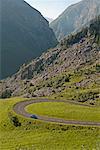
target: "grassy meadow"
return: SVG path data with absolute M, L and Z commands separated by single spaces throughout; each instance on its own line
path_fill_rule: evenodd
M 74 150 L 99 150 L 100 144 L 99 138 L 100 132 L 99 127 L 76 126 L 72 125 L 67 125 L 52 123 L 43 122 L 38 120 L 30 119 L 25 118 L 16 114 L 12 111 L 13 105 L 18 102 L 21 101 L 26 100 L 23 98 L 10 98 L 12 99 L 0 100 L 0 150 Z M 12 122 L 11 120 L 11 116 L 17 116 L 18 119 L 21 124 L 21 126 L 15 127 Z M 55 110 L 57 110 L 58 104 L 54 103 L 53 104 L 53 109 L 55 106 Z M 64 108 L 63 103 L 61 104 L 63 108 L 61 110 Z M 50 102 L 50 108 L 52 111 L 51 107 L 52 107 Z M 45 105 L 49 105 L 46 102 Z M 59 118 L 59 115 L 55 116 Z M 85 108 L 86 110 L 89 108 Z M 73 104 L 72 107 L 74 107 Z M 40 105 L 42 104 L 37 104 Z M 71 108 L 70 104 L 69 105 Z
M 90 121 L 100 122 L 100 107 L 92 106 L 88 107 L 90 106 L 84 106 L 67 103 L 61 102 L 41 102 L 43 103 L 32 104 L 26 107 L 26 110 L 31 113 L 36 114 L 44 116 L 42 115 L 46 116 L 44 115 L 51 117 L 63 118 L 67 120 L 73 120 Z

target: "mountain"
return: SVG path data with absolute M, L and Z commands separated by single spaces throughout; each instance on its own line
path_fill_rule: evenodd
M 100 86 L 99 82 L 100 64 L 100 15 L 99 17 L 95 19 L 91 22 L 89 27 L 84 28 L 79 32 L 69 36 L 63 39 L 55 48 L 51 49 L 44 53 L 39 57 L 35 59 L 34 59 L 28 64 L 21 66 L 19 71 L 10 78 L 5 79 L 7 80 L 2 80 L 0 83 L 0 89 L 1 97 L 14 96 L 34 97 L 39 96 L 51 96 L 54 98 L 61 98 L 77 100 L 83 101 L 86 100 L 94 100 L 97 96 L 98 98 L 98 93 Z
M 50 24 L 50 26 L 53 30 L 54 31 L 56 36 L 58 40 L 60 40 L 66 36 L 73 32 L 75 32 L 81 28 L 93 19 L 100 14 L 100 1 L 98 0 L 83 0 L 78 3 L 73 5 L 72 5 L 65 10 L 59 17 Z
M 41 13 L 34 8 L 33 8 L 23 0 L 0 0 L 1 9 L 0 10 L 1 17 L 0 22 L 1 27 L 2 27 L 0 31 L 0 39 L 1 43 L 0 48 L 1 54 L 0 52 L 1 64 L 1 71 L 0 78 L 4 78 L 11 75 L 17 71 L 22 64 L 27 62 L 40 55 L 41 55 L 41 53 L 45 51 L 49 48 L 54 47 L 57 43 L 57 41 L 53 32 L 52 29 L 49 28 L 49 24 L 47 20 L 41 15 Z
M 47 21 L 50 23 L 54 20 L 51 18 L 46 17 Z

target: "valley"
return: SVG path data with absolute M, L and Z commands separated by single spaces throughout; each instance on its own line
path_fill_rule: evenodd
M 3 17 L 2 23 L 3 27 L 1 31 L 2 45 L 2 52 L 0 56 L 2 56 L 0 82 L 0 150 L 100 150 L 100 2 L 97 0 L 84 0 L 67 8 L 58 18 L 50 23 L 43 17 L 41 13 L 26 2 L 22 0 L 2 0 L 2 10 L 7 10 L 2 13 Z

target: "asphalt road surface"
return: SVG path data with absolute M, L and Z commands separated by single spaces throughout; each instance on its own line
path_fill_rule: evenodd
M 37 119 L 40 120 L 48 122 L 51 122 L 60 123 L 74 125 L 79 125 L 94 126 L 100 126 L 100 122 L 93 122 L 85 121 L 71 120 L 67 120 L 59 118 L 56 118 L 44 116 L 39 116 L 38 114 L 34 114 L 28 113 L 25 109 L 25 107 L 29 105 L 34 103 L 49 102 L 63 102 L 67 103 L 65 101 L 61 100 L 54 100 L 42 99 L 39 99 L 35 100 L 28 100 L 20 102 L 18 102 L 18 103 L 14 105 L 13 110 L 18 114 L 28 118 L 31 118 L 32 115 L 36 115 Z M 79 105 L 78 104 L 76 101 L 75 104 Z M 84 106 L 83 105 L 83 104 L 79 104 L 80 105 Z M 71 103 L 73 103 L 72 101 Z

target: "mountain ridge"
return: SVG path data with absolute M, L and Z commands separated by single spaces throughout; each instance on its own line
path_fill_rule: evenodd
M 49 23 L 50 24 L 54 19 L 47 17 L 45 17 L 46 19 Z
M 70 6 L 55 20 L 50 24 L 50 26 L 53 30 L 54 31 L 57 38 L 59 40 L 63 39 L 64 37 L 71 33 L 76 31 L 82 27 L 91 20 L 93 19 L 100 14 L 100 1 L 96 0 L 83 0 L 79 2 Z
M 11 75 L 17 71 L 18 71 L 19 67 L 24 63 L 31 60 L 36 57 L 40 55 L 41 55 L 42 52 L 47 50 L 49 48 L 54 47 L 57 43 L 57 41 L 53 32 L 52 29 L 49 28 L 49 24 L 47 20 L 42 16 L 40 12 L 32 7 L 23 0 L 15 1 L 17 0 L 11 0 L 5 1 L 7 0 L 2 0 L 1 3 L 2 9 L 0 10 L 0 14 L 2 14 L 1 22 L 0 23 L 2 27 L 2 30 L 0 31 L 1 37 L 0 36 L 0 41 L 2 41 L 1 50 L 1 69 L 1 73 L 0 77 L 3 78 L 4 78 Z

